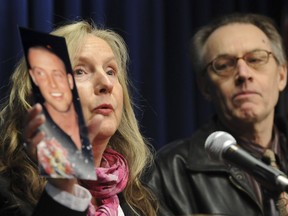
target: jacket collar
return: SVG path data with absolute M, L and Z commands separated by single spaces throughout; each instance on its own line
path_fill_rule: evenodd
M 216 161 L 209 159 L 208 153 L 205 150 L 205 142 L 207 137 L 212 133 L 216 131 L 225 131 L 225 129 L 216 121 L 218 121 L 215 116 L 212 121 L 203 127 L 194 134 L 191 140 L 194 142 L 189 144 L 189 154 L 188 161 L 186 169 L 190 172 L 205 172 L 210 173 L 214 172 L 221 173 L 229 178 L 229 180 L 233 185 L 246 194 L 251 197 L 251 199 L 255 201 L 261 210 L 260 204 L 255 200 L 257 200 L 256 196 L 249 185 L 249 182 L 246 175 L 244 171 L 239 168 L 223 162 Z M 194 159 L 197 158 L 197 160 Z

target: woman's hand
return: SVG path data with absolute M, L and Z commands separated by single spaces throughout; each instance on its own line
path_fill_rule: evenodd
M 27 115 L 24 121 L 24 125 L 25 125 L 23 133 L 23 138 L 24 140 L 27 153 L 33 160 L 38 161 L 37 158 L 37 145 L 44 139 L 45 135 L 44 131 L 39 130 L 39 128 L 45 121 L 46 120 L 44 114 L 42 114 L 42 107 L 40 104 L 36 104 L 28 110 Z M 65 179 L 51 178 L 47 178 L 50 184 L 51 184 L 61 190 L 66 191 L 70 193 L 73 193 L 74 186 L 77 182 L 77 179 Z
M 42 107 L 40 104 L 36 104 L 28 110 L 26 117 L 24 121 L 24 125 L 23 138 L 25 143 L 24 144 L 26 148 L 26 150 L 28 154 L 33 160 L 37 161 L 37 146 L 45 136 L 44 132 L 40 131 L 39 128 L 45 121 L 45 116 L 41 113 L 42 111 Z

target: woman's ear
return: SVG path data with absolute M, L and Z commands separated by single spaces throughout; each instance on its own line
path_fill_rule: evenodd
M 207 75 L 201 75 L 203 74 L 199 75 L 198 75 L 197 79 L 197 83 L 200 90 L 203 95 L 206 99 L 210 101 L 211 99 L 211 94 L 209 82 Z

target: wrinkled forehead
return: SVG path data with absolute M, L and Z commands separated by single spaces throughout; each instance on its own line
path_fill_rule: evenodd
M 254 25 L 250 24 L 238 23 L 232 23 L 218 28 L 209 36 L 204 46 L 203 53 L 204 51 L 204 58 L 209 60 L 214 58 L 220 55 L 242 55 L 250 51 L 258 49 L 262 49 L 270 51 L 271 49 L 271 45 L 270 41 L 264 32 L 260 29 Z

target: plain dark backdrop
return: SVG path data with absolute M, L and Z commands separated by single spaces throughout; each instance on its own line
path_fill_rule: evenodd
M 277 25 L 286 42 L 287 38 L 287 24 L 288 16 L 286 0 L 171 0 L 46 0 L 2 0 L 0 6 L 0 101 L 4 100 L 9 86 L 9 77 L 16 63 L 22 55 L 21 45 L 17 25 L 45 32 L 50 32 L 52 28 L 70 20 L 89 19 L 94 21 L 97 25 L 107 27 L 116 31 L 125 39 L 129 49 L 130 59 L 129 74 L 135 89 L 132 89 L 134 100 L 137 106 L 136 112 L 142 132 L 150 141 L 156 149 L 175 139 L 189 136 L 213 114 L 213 107 L 201 95 L 196 85 L 194 73 L 189 57 L 190 39 L 198 28 L 220 15 L 236 12 L 243 12 L 260 13 L 271 17 Z M 286 91 L 281 97 L 276 112 L 286 118 L 287 103 Z

